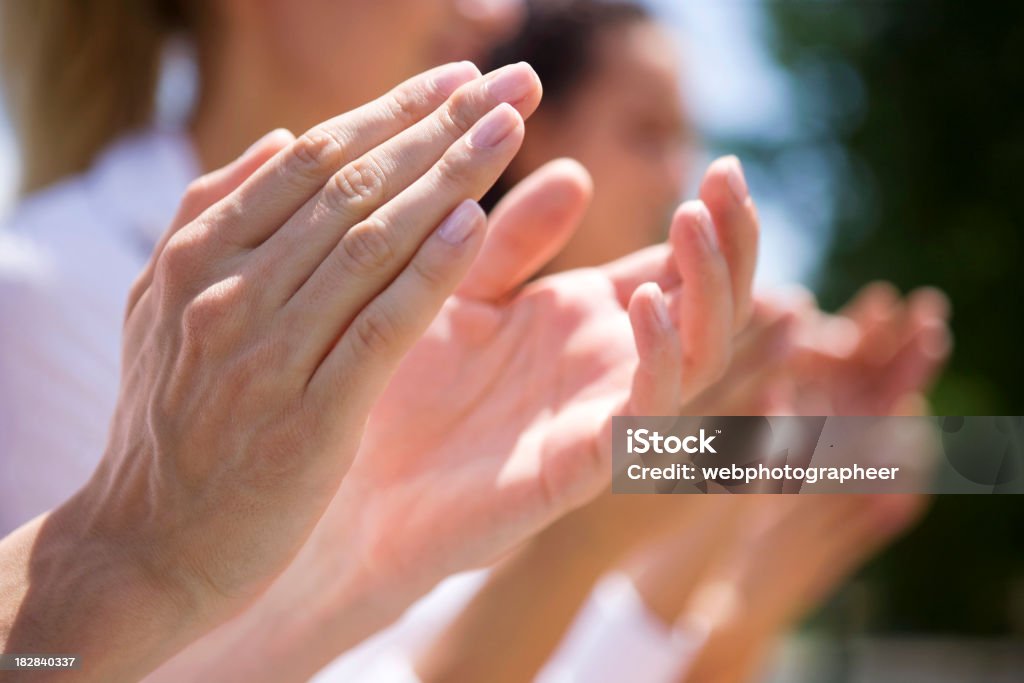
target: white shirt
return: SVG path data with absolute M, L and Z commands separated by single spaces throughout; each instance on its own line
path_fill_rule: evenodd
M 69 497 L 88 479 L 103 451 L 119 385 L 120 338 L 126 294 L 172 217 L 187 184 L 198 174 L 198 166 L 185 135 L 168 132 L 149 132 L 124 139 L 105 152 L 89 170 L 20 201 L 0 227 L 0 537 Z
M 419 679 L 415 672 L 414 663 L 450 625 L 483 586 L 489 574 L 489 570 L 475 570 L 454 575 L 446 579 L 406 611 L 401 619 L 335 660 L 312 679 L 310 683 L 346 683 L 350 681 L 372 681 L 376 683 L 417 683 Z
M 682 678 L 704 641 L 700 634 L 687 632 L 666 624 L 650 610 L 628 576 L 613 572 L 599 581 L 550 660 L 537 676 L 536 683 L 616 683 L 620 681 L 643 681 L 647 683 L 674 683 Z

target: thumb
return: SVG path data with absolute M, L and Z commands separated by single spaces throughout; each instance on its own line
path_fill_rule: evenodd
M 563 248 L 576 229 L 589 203 L 592 192 L 592 183 L 589 175 L 581 165 L 571 159 L 559 159 L 546 164 L 514 187 L 499 203 L 491 214 L 488 234 L 478 257 L 457 291 L 459 295 L 472 299 L 493 301 L 501 298 L 530 278 Z

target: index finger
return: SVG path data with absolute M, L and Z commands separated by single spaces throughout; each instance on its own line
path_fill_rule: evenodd
M 362 155 L 415 124 L 443 104 L 458 87 L 480 76 L 479 70 L 469 61 L 441 66 L 409 79 L 376 100 L 318 125 L 303 134 L 244 183 L 233 196 L 236 206 L 246 206 L 245 212 L 237 211 L 218 229 L 224 242 L 240 248 L 254 248 L 265 240 L 306 202 L 314 196 L 333 175 L 349 161 Z

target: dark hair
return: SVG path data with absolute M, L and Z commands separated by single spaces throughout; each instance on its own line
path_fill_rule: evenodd
M 600 33 L 607 29 L 629 23 L 652 20 L 652 15 L 643 4 L 629 0 L 528 0 L 527 15 L 520 29 L 511 39 L 495 48 L 486 61 L 486 72 L 505 64 L 524 61 L 530 64 L 540 77 L 545 92 L 540 111 L 556 109 L 565 105 L 598 67 L 595 45 Z M 480 203 L 489 211 L 511 187 L 512 183 L 507 171 Z

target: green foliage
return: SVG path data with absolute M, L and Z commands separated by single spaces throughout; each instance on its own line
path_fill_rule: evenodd
M 815 285 L 824 306 L 837 307 L 867 281 L 885 278 L 904 290 L 934 284 L 948 293 L 953 305 L 954 357 L 931 398 L 937 414 L 1024 414 L 1024 355 L 1021 351 L 1024 298 L 1024 4 L 951 1 L 866 1 L 773 2 L 767 9 L 767 29 L 774 54 L 792 79 L 795 129 L 781 138 L 743 141 L 756 158 L 770 166 L 789 146 L 800 145 L 824 160 L 833 187 L 829 245 Z M 1018 497 L 963 497 L 938 500 L 925 524 L 872 565 L 866 573 L 877 599 L 876 625 L 889 629 L 933 630 L 987 634 L 1023 629 L 1020 603 L 1024 588 L 1024 503 Z

